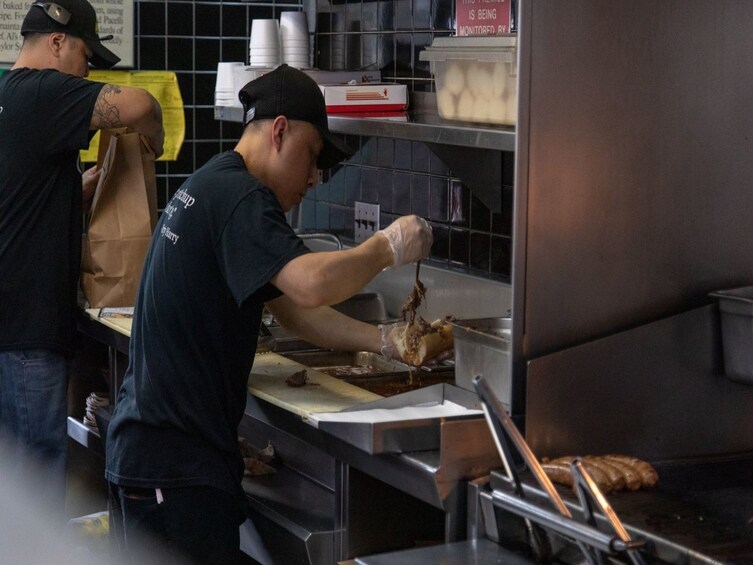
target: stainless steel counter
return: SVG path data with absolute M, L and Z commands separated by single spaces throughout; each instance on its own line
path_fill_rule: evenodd
M 259 556 L 279 551 L 270 562 L 293 562 L 331 564 L 348 557 L 403 549 L 427 540 L 438 544 L 464 539 L 466 527 L 466 477 L 489 473 L 488 450 L 482 433 L 467 433 L 467 422 L 447 422 L 442 424 L 441 449 L 409 453 L 372 455 L 322 431 L 303 421 L 300 415 L 249 393 L 245 414 L 238 433 L 257 446 L 272 442 L 279 456 L 278 472 L 273 476 L 247 478 L 243 484 L 249 503 L 249 515 L 266 548 L 251 554 Z M 83 445 L 101 452 L 98 433 L 73 419 L 68 419 L 69 435 Z M 109 345 L 115 336 L 128 338 L 95 319 L 87 334 Z M 245 537 L 248 552 L 255 549 Z M 485 423 L 480 418 L 477 424 L 483 427 Z M 456 453 L 468 454 L 459 458 Z
M 417 540 L 431 540 L 435 543 L 454 542 L 464 538 L 466 527 L 466 498 L 465 477 L 483 474 L 489 469 L 482 433 L 467 434 L 467 423 L 447 422 L 443 425 L 442 446 L 437 450 L 395 454 L 372 455 L 303 422 L 301 416 L 250 394 L 239 433 L 257 445 L 272 442 L 287 475 L 297 477 L 294 493 L 310 491 L 313 495 L 287 496 L 288 484 L 272 487 L 272 479 L 244 480 L 244 487 L 255 509 L 256 528 L 265 532 L 265 549 L 256 554 L 272 553 L 273 562 L 294 558 L 306 563 L 333 563 L 349 557 L 412 547 Z M 312 507 L 307 500 L 317 500 L 319 521 L 311 521 Z M 276 501 L 285 499 L 285 507 L 280 509 Z M 458 458 L 456 453 L 468 453 L 467 457 Z M 485 422 L 479 418 L 479 425 L 485 426 Z

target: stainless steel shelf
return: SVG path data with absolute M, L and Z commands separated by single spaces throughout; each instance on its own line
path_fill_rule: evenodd
M 432 93 L 414 93 L 412 97 L 412 111 L 408 113 L 408 121 L 403 122 L 383 118 L 349 117 L 342 115 L 329 115 L 328 122 L 331 130 L 343 134 L 401 139 L 441 145 L 471 147 L 501 151 L 515 151 L 516 131 L 514 127 L 498 126 L 486 126 L 477 124 L 444 120 L 436 113 L 436 99 Z M 215 107 L 215 120 L 242 122 L 242 108 L 230 107 Z
M 408 122 L 389 121 L 384 119 L 337 116 L 329 116 L 329 126 L 332 131 L 354 135 L 384 137 L 417 141 L 436 144 L 473 147 L 503 151 L 515 151 L 515 128 L 502 126 L 490 127 L 475 124 L 447 121 L 434 114 L 425 114 L 411 114 Z

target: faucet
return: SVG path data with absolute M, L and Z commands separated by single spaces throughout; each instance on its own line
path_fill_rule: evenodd
M 315 232 L 313 233 L 309 233 L 297 234 L 299 238 L 303 240 L 312 239 L 323 239 L 331 241 L 337 245 L 338 250 L 342 250 L 342 243 L 339 237 L 335 234 L 323 232 Z

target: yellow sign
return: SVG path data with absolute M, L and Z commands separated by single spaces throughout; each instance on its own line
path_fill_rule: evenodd
M 151 93 L 162 106 L 163 122 L 165 133 L 164 152 L 159 161 L 173 161 L 177 159 L 185 137 L 185 119 L 183 103 L 175 73 L 166 71 L 130 71 L 108 70 L 91 70 L 88 79 L 95 81 L 118 85 L 142 88 Z M 81 152 L 81 161 L 86 162 L 96 162 L 99 142 L 99 132 L 91 139 L 90 148 Z

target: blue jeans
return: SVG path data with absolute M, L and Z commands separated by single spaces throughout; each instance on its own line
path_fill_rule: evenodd
M 67 434 L 67 397 L 68 369 L 65 357 L 53 351 L 41 349 L 0 351 L 0 437 L 5 439 L 6 448 L 9 452 L 0 456 L 0 467 L 18 480 L 32 481 L 32 487 L 37 495 L 46 497 L 51 511 L 63 519 L 65 507 L 65 477 Z

